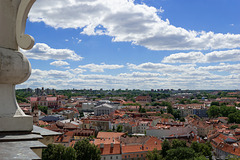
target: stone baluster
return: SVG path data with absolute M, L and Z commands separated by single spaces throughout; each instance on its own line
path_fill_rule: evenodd
M 0 0 L 0 132 L 19 131 L 32 131 L 33 125 L 33 121 L 32 116 L 25 115 L 24 113 L 18 105 L 15 95 L 15 85 L 25 82 L 29 77 L 31 73 L 31 66 L 27 58 L 19 51 L 19 47 L 27 50 L 32 48 L 34 44 L 34 40 L 31 36 L 24 34 L 25 30 L 26 21 L 29 11 L 35 0 Z

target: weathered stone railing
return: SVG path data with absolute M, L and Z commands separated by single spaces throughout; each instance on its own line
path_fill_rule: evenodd
M 32 117 L 25 115 L 18 105 L 16 101 L 15 92 L 15 85 L 25 82 L 29 77 L 31 73 L 31 66 L 27 58 L 19 51 L 19 47 L 23 49 L 31 49 L 34 44 L 34 40 L 31 36 L 24 34 L 27 16 L 31 7 L 36 0 L 0 0 L 0 132 L 19 131 L 32 131 L 33 125 Z

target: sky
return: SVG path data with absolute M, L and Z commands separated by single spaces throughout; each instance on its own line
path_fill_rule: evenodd
M 240 0 L 234 0 L 37 0 L 31 9 L 27 21 L 25 33 L 34 37 L 36 45 L 30 50 L 21 50 L 28 58 L 32 67 L 32 73 L 29 79 L 24 83 L 17 85 L 17 88 L 38 88 L 42 87 L 60 89 L 141 89 L 145 90 L 156 89 L 174 89 L 211 90 L 240 89 Z

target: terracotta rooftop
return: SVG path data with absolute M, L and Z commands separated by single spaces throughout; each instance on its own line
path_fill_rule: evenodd
M 112 138 L 115 137 L 113 138 L 118 138 L 124 135 L 125 135 L 125 133 L 117 132 L 99 132 L 97 136 L 98 139 L 103 138 Z
M 102 155 L 112 155 L 121 154 L 120 144 L 111 144 L 113 145 L 109 144 L 104 144 L 102 149 L 99 144 L 98 146 L 97 144 L 98 148 L 100 148 L 101 154 Z

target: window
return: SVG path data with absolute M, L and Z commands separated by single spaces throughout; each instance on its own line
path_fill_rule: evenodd
M 116 159 L 118 159 L 118 156 L 116 156 Z
M 112 159 L 112 156 L 109 158 Z

